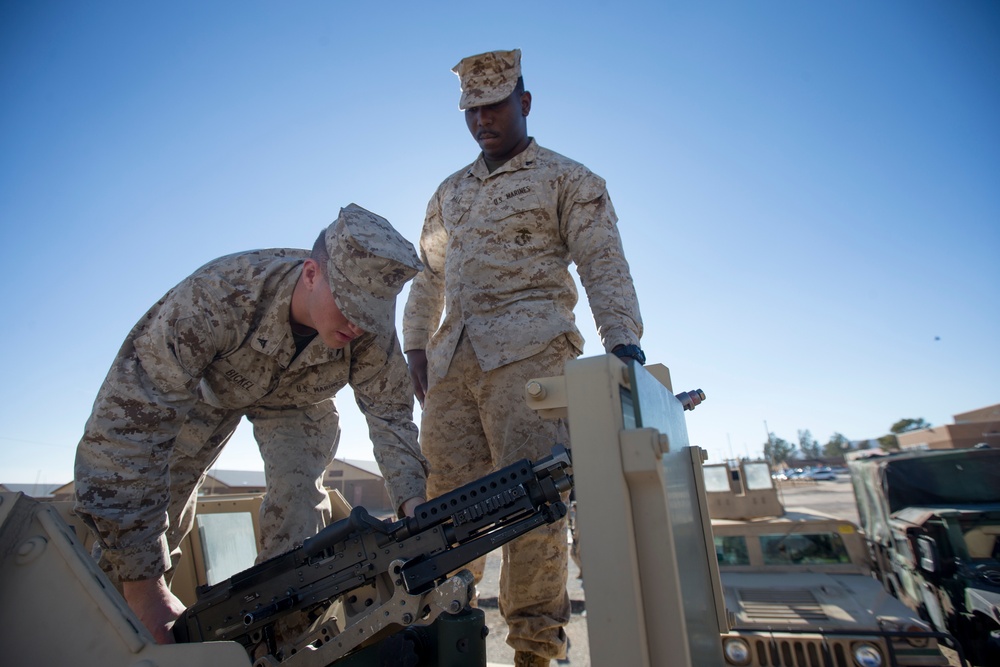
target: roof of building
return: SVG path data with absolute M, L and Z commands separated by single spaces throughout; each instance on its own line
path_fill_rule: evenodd
M 376 461 L 349 459 L 337 459 L 337 460 L 370 473 L 379 477 L 382 477 L 382 473 Z
M 36 498 L 43 498 L 52 497 L 54 491 L 65 485 L 63 484 L 25 483 L 23 484 L 7 483 L 5 484 L 0 484 L 0 488 L 4 489 L 10 492 L 21 492 L 28 496 Z
M 217 481 L 231 488 L 266 487 L 266 480 L 264 471 L 250 471 L 213 469 L 207 474 Z M 349 459 L 334 459 L 340 463 L 351 466 L 380 478 L 383 477 L 376 461 Z M 49 485 L 57 489 L 59 485 Z
M 211 469 L 208 474 L 217 481 L 232 488 L 259 487 L 266 487 L 266 480 L 264 471 L 251 471 L 229 470 Z
M 263 471 L 255 471 L 212 469 L 208 474 L 218 482 L 232 488 L 266 488 L 266 479 Z M 0 483 L 0 491 L 19 492 L 35 498 L 49 498 L 53 496 L 54 492 L 72 484 L 72 482 L 55 484 L 49 483 Z M 353 467 L 378 477 L 383 477 L 376 461 L 353 459 L 338 459 L 336 461 Z

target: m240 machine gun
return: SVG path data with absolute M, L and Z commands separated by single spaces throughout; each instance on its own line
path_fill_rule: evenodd
M 534 463 L 524 459 L 417 507 L 413 516 L 397 521 L 373 519 L 363 507 L 355 507 L 348 518 L 331 524 L 297 548 L 251 568 L 213 586 L 199 588 L 197 602 L 184 612 L 173 626 L 178 642 L 233 640 L 243 645 L 259 667 L 274 665 L 326 665 L 409 626 L 427 626 L 443 613 L 456 614 L 465 609 L 473 595 L 472 576 L 466 569 L 449 578 L 449 573 L 540 525 L 553 523 L 567 514 L 560 496 L 572 488 L 570 453 L 558 444 L 551 455 Z M 286 637 L 279 641 L 280 623 L 291 621 L 295 612 L 313 622 L 308 631 L 289 642 Z

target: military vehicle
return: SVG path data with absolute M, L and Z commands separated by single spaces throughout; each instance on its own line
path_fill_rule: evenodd
M 534 379 L 525 386 L 525 400 L 542 414 L 568 417 L 573 434 L 572 469 L 560 454 L 493 473 L 473 487 L 421 507 L 415 521 L 382 520 L 342 504 L 341 517 L 297 550 L 254 566 L 255 502 L 253 498 L 202 499 L 198 523 L 185 548 L 191 559 L 174 575 L 172 587 L 190 607 L 175 627 L 182 644 L 156 645 L 89 554 L 65 510 L 15 494 L 0 494 L 0 639 L 5 663 L 20 665 L 267 667 L 284 665 L 484 667 L 483 620 L 468 604 L 472 593 L 464 573 L 447 576 L 487 547 L 564 511 L 565 476 L 573 476 L 586 577 L 587 634 L 592 666 L 683 667 L 735 664 L 791 664 L 782 656 L 812 656 L 806 644 L 782 641 L 777 660 L 766 662 L 732 648 L 730 627 L 719 573 L 702 468 L 705 452 L 688 444 L 684 413 L 705 398 L 701 391 L 673 394 L 668 369 L 657 364 L 646 367 L 605 355 L 569 362 L 564 376 Z M 872 649 L 847 653 L 841 664 L 827 636 L 809 640 L 835 667 L 893 664 L 892 642 L 862 634 Z M 304 639 L 289 642 L 271 633 L 278 621 L 310 610 L 317 613 Z M 768 647 L 778 645 L 778 634 L 758 631 Z
M 874 572 L 885 588 L 940 631 L 953 634 L 976 665 L 1000 665 L 1000 473 L 1000 449 L 969 449 L 908 452 L 854 460 L 849 465 L 861 523 L 869 545 Z
M 938 637 L 909 608 L 885 593 L 871 575 L 866 546 L 858 527 L 849 521 L 811 513 L 787 512 L 779 498 L 766 462 L 705 465 L 704 475 L 726 608 L 732 616 L 730 632 L 723 637 L 728 665 L 816 665 L 949 665 L 938 646 Z

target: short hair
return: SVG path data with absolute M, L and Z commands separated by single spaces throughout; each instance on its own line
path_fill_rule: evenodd
M 523 80 L 523 76 L 519 76 L 516 83 L 514 90 L 514 94 L 518 96 L 522 95 L 525 91 L 524 81 Z
M 326 275 L 328 269 L 327 264 L 330 258 L 326 243 L 326 228 L 319 235 L 313 245 L 310 256 L 317 264 L 321 271 L 322 275 Z

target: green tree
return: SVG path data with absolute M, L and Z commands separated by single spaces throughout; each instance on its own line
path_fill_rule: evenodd
M 899 450 L 898 438 L 896 437 L 898 434 L 931 427 L 931 424 L 922 418 L 904 418 L 894 423 L 890 428 L 890 433 L 877 439 L 883 449 L 894 450 Z
M 818 459 L 821 454 L 821 446 L 812 436 L 810 430 L 798 430 L 799 448 L 804 458 L 811 459 Z
M 922 418 L 913 419 L 911 418 L 906 418 L 898 421 L 890 427 L 890 432 L 894 434 L 898 434 L 921 429 L 930 428 L 931 424 L 927 422 Z
M 824 445 L 823 450 L 824 456 L 831 457 L 843 457 L 845 453 L 851 449 L 851 442 L 843 435 L 838 432 L 830 436 L 829 441 Z
M 772 465 L 779 465 L 785 463 L 794 455 L 796 448 L 794 444 L 792 444 L 781 438 L 776 437 L 773 433 L 769 433 L 769 438 L 763 449 L 765 459 Z

